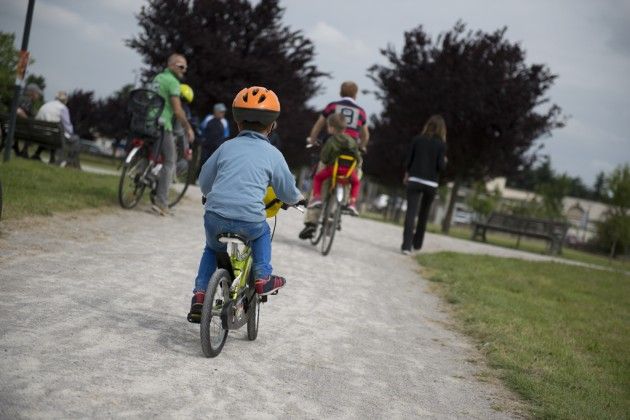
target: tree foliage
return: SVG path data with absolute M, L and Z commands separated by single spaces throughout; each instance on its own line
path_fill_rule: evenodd
M 127 134 L 130 116 L 127 110 L 127 105 L 129 94 L 134 88 L 132 84 L 127 84 L 107 98 L 100 100 L 98 104 L 97 119 L 95 126 L 96 131 L 103 136 L 114 139 L 118 141 L 124 138 Z
M 543 156 L 536 164 L 521 168 L 510 177 L 507 181 L 507 186 L 530 191 L 537 191 L 541 185 L 548 184 L 554 184 L 566 183 L 566 188 L 565 195 L 573 197 L 588 199 L 601 200 L 601 194 L 596 184 L 592 189 L 585 185 L 580 177 L 572 177 L 567 174 L 559 174 L 553 170 L 549 156 Z M 601 191 L 602 186 L 598 187 Z
M 82 138 L 90 140 L 94 138 L 93 132 L 93 128 L 98 121 L 97 115 L 98 104 L 94 97 L 94 91 L 85 91 L 77 89 L 70 93 L 68 96 L 67 108 L 68 107 L 75 134 Z
M 380 51 L 388 61 L 388 65 L 373 65 L 368 74 L 378 87 L 377 95 L 384 107 L 382 114 L 374 120 L 374 140 L 366 160 L 367 172 L 393 184 L 399 183 L 404 171 L 402 164 L 410 138 L 419 132 L 426 119 L 433 114 L 444 115 L 448 128 L 448 179 L 475 180 L 511 174 L 519 167 L 529 165 L 536 156 L 535 140 L 562 125 L 560 108 L 554 104 L 542 109 L 548 101 L 545 95 L 556 78 L 545 65 L 525 63 L 525 52 L 520 44 L 508 41 L 505 36 L 506 27 L 491 33 L 468 31 L 463 23 L 458 22 L 452 29 L 432 40 L 420 26 L 406 33 L 404 46 L 400 54 L 391 46 Z
M 15 38 L 14 33 L 0 32 L 0 113 L 8 113 L 13 95 L 15 80 L 15 71 L 18 58 L 18 52 L 14 47 Z
M 245 0 L 150 0 L 137 17 L 142 32 L 128 41 L 128 45 L 139 53 L 147 66 L 143 73 L 146 81 L 164 68 L 168 56 L 175 51 L 187 56 L 188 66 L 186 81 L 196 91 L 192 110 L 201 117 L 211 111 L 213 103 L 223 102 L 229 105 L 238 91 L 246 86 L 259 85 L 269 87 L 277 93 L 283 106 L 279 122 L 283 139 L 304 138 L 312 121 L 312 112 L 305 103 L 320 90 L 319 78 L 326 75 L 319 71 L 313 62 L 315 54 L 313 43 L 300 31 L 295 31 L 281 22 L 284 10 L 277 0 L 262 0 L 255 5 Z M 304 163 L 303 142 L 285 141 L 286 147 L 284 151 L 292 164 Z
M 621 253 L 626 253 L 630 251 L 630 164 L 626 164 L 618 167 L 604 180 L 604 195 L 610 207 L 605 220 L 598 225 L 598 240 L 599 244 L 609 249 L 611 257 L 614 257 Z

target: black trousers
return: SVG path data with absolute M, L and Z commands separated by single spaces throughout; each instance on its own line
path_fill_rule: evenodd
M 421 249 L 423 242 L 428 217 L 431 205 L 435 197 L 436 192 L 436 188 L 424 184 L 413 182 L 409 182 L 407 189 L 407 209 L 405 219 L 402 248 L 404 250 L 411 250 L 412 245 L 414 249 Z M 417 215 L 417 225 L 415 221 Z

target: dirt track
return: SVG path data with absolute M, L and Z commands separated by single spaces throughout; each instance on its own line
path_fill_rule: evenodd
M 452 330 L 445 306 L 428 291 L 428 283 L 420 278 L 415 260 L 398 254 L 402 230 L 394 226 L 346 217 L 329 257 L 322 257 L 311 245 L 297 239 L 302 216 L 294 210 L 280 215 L 273 250 L 275 271 L 289 278 L 287 287 L 262 307 L 259 339 L 249 343 L 244 330 L 231 333 L 222 354 L 213 360 L 202 357 L 198 326 L 185 321 L 203 238 L 201 207 L 193 190 L 171 218 L 152 216 L 145 207 L 134 211 L 88 212 L 3 224 L 0 234 L 0 418 L 157 416 L 163 418 L 232 416 L 302 418 L 405 418 L 421 416 L 445 418 L 513 418 L 514 398 L 499 385 L 476 379 L 485 369 L 478 352 L 468 339 Z M 428 235 L 428 249 L 457 247 L 452 239 Z

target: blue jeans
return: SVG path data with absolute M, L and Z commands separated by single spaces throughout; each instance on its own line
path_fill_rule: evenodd
M 250 241 L 253 259 L 253 271 L 256 279 L 269 277 L 272 273 L 271 258 L 271 235 L 269 226 L 266 221 L 258 222 L 247 222 L 225 218 L 206 210 L 204 217 L 204 223 L 206 235 L 206 244 L 201 259 L 193 292 L 206 290 L 210 278 L 217 267 L 216 252 L 225 252 L 227 248 L 225 244 L 219 242 L 216 236 L 222 233 L 232 233 L 240 235 Z

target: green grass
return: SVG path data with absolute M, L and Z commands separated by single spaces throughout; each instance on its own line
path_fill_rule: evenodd
M 507 248 L 517 249 L 529 252 L 547 255 L 547 242 L 543 240 L 522 237 L 519 245 L 517 248 L 517 237 L 499 232 L 493 232 L 489 230 L 487 233 L 487 243 Z M 564 246 L 559 257 L 590 264 L 599 265 L 612 268 L 624 270 L 630 270 L 630 261 L 622 259 L 611 259 L 604 255 L 584 252 Z M 460 239 L 471 240 L 471 229 L 468 227 L 456 226 L 452 226 L 448 235 Z M 440 227 L 436 225 L 430 225 L 427 229 L 429 232 L 441 234 Z
M 85 163 L 92 166 L 96 166 L 105 169 L 117 170 L 121 167 L 122 163 L 122 158 L 118 158 L 116 159 L 84 153 L 80 153 L 80 162 Z
M 28 216 L 41 215 L 51 215 L 55 212 L 116 205 L 117 201 L 118 178 L 114 176 L 92 174 L 67 168 L 62 168 L 33 161 L 15 158 L 9 162 L 0 164 L 0 179 L 3 189 L 3 219 L 17 219 Z
M 420 256 L 419 261 L 425 268 L 425 276 L 434 282 L 438 291 L 452 306 L 455 316 L 461 323 L 463 330 L 475 338 L 499 377 L 528 402 L 535 417 L 550 418 L 628 418 L 630 411 L 630 276 L 616 272 L 603 271 L 555 263 L 530 262 L 486 256 L 478 256 L 450 253 L 440 253 Z

